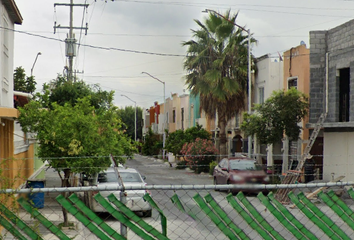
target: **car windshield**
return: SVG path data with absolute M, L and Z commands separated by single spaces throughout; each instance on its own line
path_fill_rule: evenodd
M 139 174 L 138 173 L 130 172 L 121 172 L 119 173 L 124 183 L 125 182 L 143 182 Z M 99 174 L 98 179 L 99 183 L 112 182 L 118 182 L 118 180 L 115 172 L 105 172 Z
M 248 170 L 252 171 L 259 170 L 262 169 L 252 161 L 236 160 L 232 161 L 230 161 L 230 168 L 233 170 Z

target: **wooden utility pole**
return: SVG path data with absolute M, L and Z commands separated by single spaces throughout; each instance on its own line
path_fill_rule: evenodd
M 88 25 L 86 22 L 86 27 L 74 27 L 73 24 L 73 14 L 74 6 L 78 6 L 87 8 L 90 4 L 75 4 L 74 5 L 73 0 L 70 0 L 70 3 L 56 3 L 55 2 L 54 7 L 59 6 L 69 6 L 70 8 L 70 15 L 69 26 L 61 26 L 60 24 L 54 23 L 54 34 L 56 33 L 56 29 L 69 29 L 69 33 L 66 39 L 65 38 L 66 48 L 66 56 L 68 59 L 69 64 L 68 69 L 68 81 L 75 81 L 75 77 L 73 80 L 73 59 L 76 55 L 76 41 L 75 36 L 73 31 L 74 29 L 85 30 L 85 35 L 87 35 Z

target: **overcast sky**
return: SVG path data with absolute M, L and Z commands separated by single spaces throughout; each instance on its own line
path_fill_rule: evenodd
M 233 12 L 240 11 L 236 23 L 250 29 L 259 43 L 251 51 L 257 57 L 267 54 L 276 57 L 292 47 L 298 46 L 302 40 L 309 46 L 309 30 L 327 30 L 350 20 L 354 9 L 354 2 L 342 0 L 299 0 L 295 1 L 273 0 L 217 0 L 122 0 L 114 1 L 74 0 L 74 3 L 89 3 L 87 10 L 81 7 L 74 7 L 74 26 L 79 27 L 88 23 L 88 34 L 75 30 L 76 39 L 85 46 L 80 46 L 77 56 L 74 60 L 75 71 L 85 73 L 76 75 L 89 84 L 99 84 L 105 90 L 115 90 L 115 105 L 122 107 L 135 104 L 121 94 L 126 95 L 142 107 L 147 108 L 156 101 L 163 102 L 163 84 L 141 72 L 147 72 L 166 83 L 166 99 L 173 93 L 183 94 L 185 72 L 182 66 L 186 49 L 180 44 L 191 39 L 191 29 L 197 29 L 194 19 L 203 20 L 208 14 L 201 12 L 207 8 L 223 13 L 229 8 Z M 44 83 L 56 78 L 58 73 L 62 74 L 67 62 L 65 55 L 65 44 L 60 41 L 66 38 L 68 30 L 58 29 L 55 35 L 53 31 L 54 21 L 63 26 L 69 26 L 69 7 L 61 6 L 54 7 L 54 3 L 69 3 L 69 0 L 58 1 L 48 0 L 15 0 L 23 18 L 23 24 L 14 26 L 19 32 L 15 33 L 15 68 L 21 65 L 29 76 L 38 51 L 42 53 L 38 58 L 33 70 L 33 74 L 37 82 L 37 90 L 41 89 Z

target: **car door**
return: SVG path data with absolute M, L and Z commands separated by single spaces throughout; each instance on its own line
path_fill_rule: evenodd
M 220 184 L 227 184 L 228 176 L 229 175 L 228 168 L 228 159 L 224 158 L 222 164 L 220 164 Z
M 222 159 L 216 167 L 215 166 L 214 173 L 214 177 L 215 177 L 218 184 L 222 184 L 221 180 L 222 178 L 222 166 L 224 163 L 225 159 Z

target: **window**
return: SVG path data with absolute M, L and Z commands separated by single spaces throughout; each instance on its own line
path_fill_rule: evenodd
M 260 87 L 262 88 L 259 88 L 259 104 L 263 104 L 264 102 L 264 87 Z
M 288 78 L 288 89 L 292 88 L 292 87 L 296 89 L 297 89 L 297 84 L 298 78 L 296 77 L 291 77 L 293 78 Z
M 339 69 L 339 122 L 349 122 L 350 99 L 350 68 Z
M 175 123 L 176 121 L 176 112 L 174 109 L 172 113 L 173 114 L 172 118 L 173 116 L 172 122 Z

